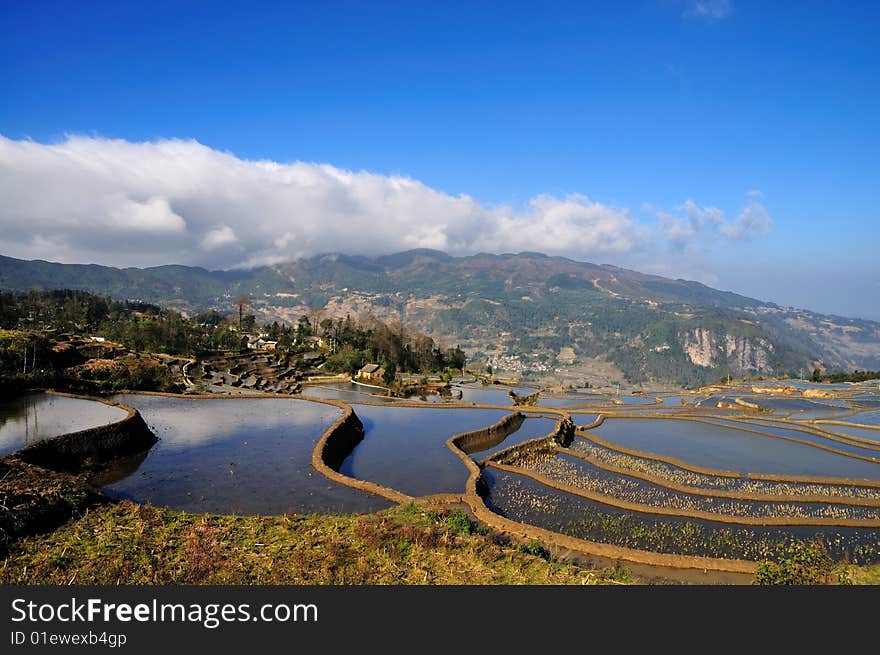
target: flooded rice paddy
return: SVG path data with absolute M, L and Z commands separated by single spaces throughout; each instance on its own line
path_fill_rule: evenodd
M 456 408 L 407 407 L 353 405 L 365 428 L 365 436 L 341 465 L 340 472 L 348 476 L 377 483 L 416 496 L 440 493 L 461 493 L 469 473 L 456 455 L 446 445 L 446 440 L 456 434 L 479 429 L 494 424 L 510 412 L 503 410 Z
M 880 520 L 880 507 L 867 507 L 839 504 L 760 500 L 752 501 L 701 493 L 699 487 L 694 488 L 690 493 L 676 490 L 632 476 L 609 471 L 566 453 L 559 453 L 553 456 L 536 459 L 520 467 L 525 472 L 532 472 L 572 489 L 599 493 L 606 497 L 630 503 L 654 507 L 660 510 L 669 510 L 701 512 L 730 517 L 751 518 L 797 518 L 806 520 L 813 518 Z
M 621 509 L 548 487 L 525 476 L 489 467 L 484 474 L 489 490 L 485 501 L 492 510 L 510 519 L 581 539 L 663 553 L 757 560 L 773 557 L 794 539 L 821 539 L 834 559 L 860 563 L 876 562 L 880 557 L 880 529 L 803 526 L 771 527 L 729 524 L 683 517 L 661 516 Z
M 330 481 L 311 467 L 311 452 L 325 429 L 341 415 L 342 411 L 334 406 L 283 398 L 196 399 L 130 394 L 115 396 L 118 401 L 137 408 L 159 440 L 135 470 L 105 486 L 104 491 L 110 496 L 182 510 L 208 513 L 275 514 L 326 511 L 353 513 L 374 511 L 389 506 L 385 500 Z
M 469 453 L 473 458 L 478 460 L 490 457 L 502 450 L 506 449 L 532 439 L 546 436 L 553 431 L 557 422 L 557 418 L 540 418 L 526 418 L 522 424 L 514 433 L 507 435 L 501 443 L 490 448 Z
M 96 401 L 42 393 L 31 393 L 0 400 L 0 456 L 13 452 L 40 440 L 120 421 L 128 415 L 125 410 Z
M 880 500 L 880 487 L 858 486 L 849 484 L 766 480 L 743 476 L 723 476 L 697 471 L 670 463 L 625 453 L 593 443 L 586 438 L 576 438 L 569 448 L 573 453 L 585 456 L 605 466 L 620 469 L 626 474 L 643 475 L 662 480 L 670 484 L 699 489 L 777 496 L 815 496 L 833 499 L 837 497 Z
M 526 386 L 485 385 L 462 378 L 454 381 L 449 394 L 411 397 L 405 405 L 376 388 L 344 381 L 304 386 L 301 397 L 194 398 L 125 394 L 114 399 L 137 408 L 160 441 L 148 452 L 122 462 L 97 480 L 109 495 L 188 511 L 234 513 L 369 512 L 389 506 L 385 499 L 330 481 L 311 467 L 312 450 L 323 433 L 342 413 L 338 407 L 306 400 L 310 397 L 348 402 L 363 423 L 365 435 L 339 466 L 342 475 L 376 483 L 413 496 L 464 492 L 469 471 L 446 443 L 450 436 L 492 426 L 513 411 L 522 410 L 530 417 L 469 447 L 468 455 L 482 467 L 487 507 L 508 518 L 578 538 L 665 553 L 751 559 L 767 558 L 792 540 L 820 538 L 835 558 L 858 562 L 880 562 L 880 557 L 880 456 L 880 393 L 874 386 L 790 384 L 758 394 L 751 385 L 712 388 L 696 393 L 599 394 L 576 391 L 540 395 L 537 406 L 514 408 L 510 390 L 523 397 L 537 390 Z M 91 401 L 37 394 L 0 404 L 0 452 L 10 452 L 37 439 L 119 420 L 124 411 Z M 562 412 L 568 412 L 579 429 L 572 442 L 528 454 L 516 446 L 552 433 Z M 450 401 L 498 408 L 449 406 Z
M 880 464 L 851 458 L 817 448 L 731 427 L 681 419 L 644 419 L 612 418 L 590 431 L 597 436 L 628 448 L 684 460 L 703 467 L 747 473 L 757 473 L 854 478 L 880 479 Z

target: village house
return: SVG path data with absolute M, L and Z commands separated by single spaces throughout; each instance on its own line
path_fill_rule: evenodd
M 277 341 L 273 341 L 267 340 L 262 337 L 255 340 L 248 340 L 248 348 L 252 349 L 261 350 L 275 350 L 277 345 Z
M 369 381 L 382 381 L 386 370 L 378 364 L 367 364 L 357 372 L 357 379 Z

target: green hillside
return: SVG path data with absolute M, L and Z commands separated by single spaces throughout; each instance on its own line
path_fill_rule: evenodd
M 689 385 L 703 384 L 729 374 L 737 376 L 845 368 L 880 368 L 880 324 L 781 307 L 691 281 L 669 279 L 605 265 L 598 265 L 533 253 L 455 257 L 433 250 L 415 250 L 374 258 L 336 254 L 321 255 L 275 266 L 236 271 L 215 271 L 176 265 L 139 269 L 26 261 L 0 256 L 0 288 L 10 290 L 70 288 L 175 307 L 191 314 L 208 308 L 230 313 L 236 297 L 249 292 L 253 309 L 260 319 L 294 324 L 302 314 L 374 315 L 384 320 L 399 320 L 448 343 L 461 343 L 475 360 L 508 357 L 523 371 L 553 371 L 563 365 L 556 358 L 561 349 L 571 348 L 578 361 L 608 361 L 631 383 L 663 381 Z

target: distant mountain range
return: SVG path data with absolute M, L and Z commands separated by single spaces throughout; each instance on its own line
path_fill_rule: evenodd
M 414 250 L 376 258 L 331 254 L 248 270 L 218 271 L 175 265 L 139 269 L 29 261 L 0 256 L 0 288 L 8 290 L 72 288 L 175 307 L 188 313 L 211 308 L 231 313 L 236 299 L 243 293 L 251 293 L 253 312 L 262 320 L 295 322 L 303 313 L 319 318 L 373 314 L 384 319 L 397 319 L 450 344 L 460 344 L 472 358 L 495 363 L 495 367 L 558 376 L 573 381 L 600 378 L 607 383 L 616 377 L 634 383 L 667 382 L 694 385 L 732 376 L 861 368 L 880 369 L 880 323 L 782 307 L 690 281 L 653 276 L 608 265 L 597 265 L 534 253 L 456 257 L 433 250 Z

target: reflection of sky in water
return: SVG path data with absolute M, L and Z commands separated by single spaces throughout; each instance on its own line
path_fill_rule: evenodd
M 138 408 L 148 425 L 160 439 L 135 472 L 103 488 L 109 495 L 188 511 L 259 514 L 297 513 L 319 511 L 359 512 L 370 511 L 388 506 L 386 501 L 330 481 L 311 466 L 312 449 L 327 427 L 341 415 L 341 410 L 332 406 L 289 398 L 206 399 L 174 398 L 133 394 L 118 396 L 120 401 Z
M 880 459 L 880 451 L 831 440 L 821 436 L 795 429 L 787 428 L 778 424 L 773 424 L 766 422 L 751 421 L 747 424 L 730 421 L 719 418 L 711 418 L 712 423 L 735 428 L 740 426 L 773 435 L 793 438 L 833 448 L 858 455 L 876 458 Z M 878 431 L 878 438 L 880 438 L 880 431 Z
M 458 391 L 461 390 L 461 401 L 479 404 L 498 405 L 512 405 L 512 399 L 507 392 L 512 391 L 518 395 L 523 396 L 533 395 L 538 389 L 519 387 L 511 387 L 499 385 L 492 385 L 472 384 L 470 385 L 453 385 L 452 392 L 453 400 L 457 399 Z
M 612 404 L 609 397 L 595 394 L 570 393 L 563 395 L 543 395 L 539 396 L 538 405 L 542 406 L 560 408 L 572 408 L 586 405 L 607 404 Z
M 736 429 L 697 422 L 671 419 L 621 419 L 611 418 L 590 432 L 604 439 L 626 447 L 678 458 L 696 465 L 745 473 L 775 473 L 795 475 L 880 479 L 880 465 L 820 450 L 811 446 L 789 442 Z
M 668 405 L 677 406 L 692 405 L 700 399 L 692 396 L 667 396 L 662 398 L 662 405 Z
M 843 435 L 856 437 L 880 442 L 880 429 L 872 429 L 867 427 L 863 428 L 852 426 L 839 425 L 831 423 L 820 423 L 815 425 L 823 430 Z M 842 420 L 850 420 L 850 416 Z
M 172 450 L 182 449 L 214 441 L 221 441 L 230 436 L 240 434 L 249 430 L 276 430 L 282 432 L 288 429 L 310 428 L 318 430 L 318 436 L 342 411 L 329 405 L 280 398 L 228 399 L 202 399 L 174 398 L 133 394 L 122 394 L 113 398 L 138 409 L 150 428 L 162 441 L 162 448 Z
M 340 400 L 348 403 L 373 401 L 388 402 L 393 402 L 394 398 L 381 395 L 378 391 L 365 386 L 344 382 L 315 385 L 303 385 L 302 396 L 307 397 Z
M 597 420 L 599 416 L 598 414 L 576 414 L 572 413 L 571 416 L 572 421 L 578 426 L 585 426 L 593 424 Z
M 615 398 L 627 405 L 652 405 L 657 404 L 656 397 L 652 396 L 626 395 L 621 395 L 621 396 Z
M 470 453 L 473 459 L 478 460 L 489 457 L 499 451 L 521 443 L 528 440 L 546 436 L 554 430 L 557 420 L 545 418 L 527 418 L 517 431 L 507 436 L 502 443 L 482 451 Z
M 36 393 L 0 400 L 0 455 L 8 454 L 36 441 L 43 439 L 119 421 L 128 416 L 125 410 L 96 401 L 40 393 Z
M 455 434 L 492 425 L 510 412 L 503 410 L 453 408 L 373 406 L 357 405 L 353 407 L 363 423 L 366 431 L 364 439 L 340 467 L 340 472 L 361 479 L 372 481 L 412 495 L 421 495 L 443 492 L 463 492 L 468 475 L 468 470 L 444 442 Z
M 880 410 L 872 410 L 863 412 L 846 417 L 847 422 L 869 425 L 880 426 Z

